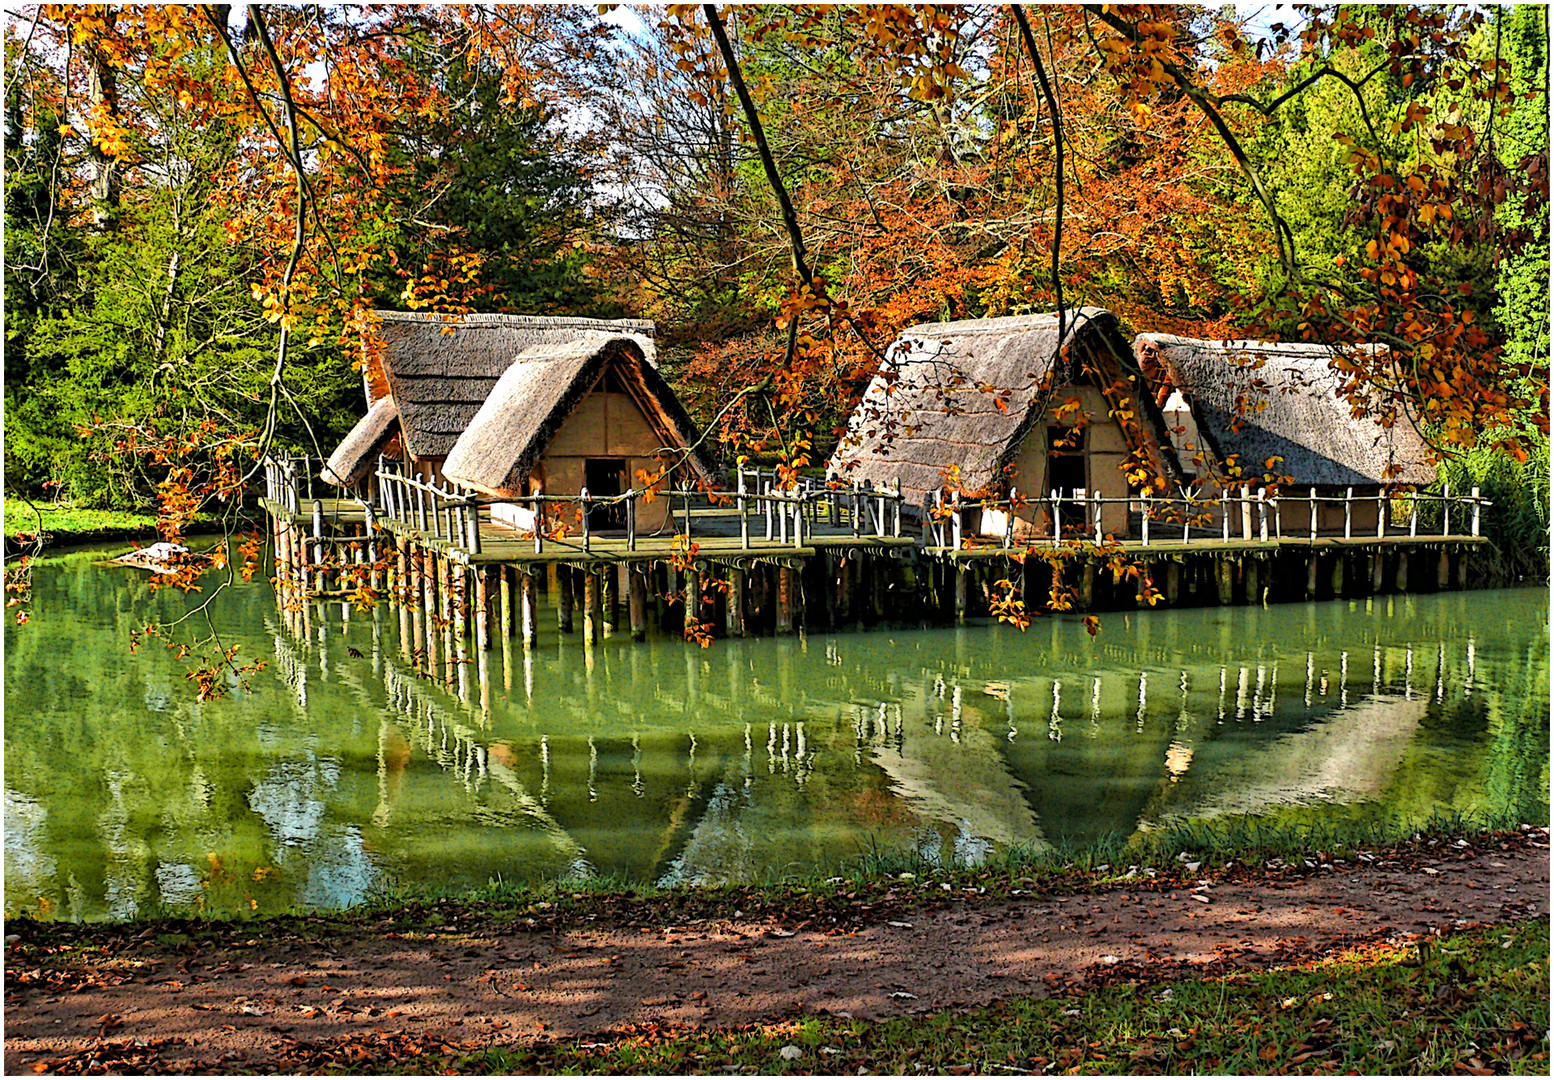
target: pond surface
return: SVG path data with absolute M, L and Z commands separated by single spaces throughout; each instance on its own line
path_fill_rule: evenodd
M 267 665 L 245 689 L 200 705 L 183 662 L 154 642 L 129 651 L 131 629 L 188 610 L 200 597 L 149 588 L 144 573 L 101 565 L 102 549 L 53 558 L 36 569 L 31 622 L 5 627 L 5 909 L 80 919 L 192 908 L 212 913 L 348 906 L 393 885 L 453 887 L 586 875 L 661 882 L 756 880 L 836 866 L 872 847 L 916 849 L 929 859 L 973 859 L 1012 843 L 1078 842 L 1229 815 L 1310 812 L 1416 821 L 1436 810 L 1512 810 L 1535 822 L 1548 820 L 1548 590 L 1526 589 L 1280 606 L 1108 614 L 1093 639 L 1076 616 L 1037 621 L 1025 634 L 999 625 L 862 632 L 688 646 L 677 640 L 611 640 L 591 649 L 558 637 L 551 618 L 534 653 L 498 648 L 462 669 L 468 700 L 415 671 L 395 608 L 343 618 L 340 604 L 313 608 L 306 625 L 279 612 L 268 584 L 241 585 L 215 598 L 211 625 Z

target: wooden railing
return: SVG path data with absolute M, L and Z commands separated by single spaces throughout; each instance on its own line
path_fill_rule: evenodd
M 1142 543 L 1260 541 L 1338 536 L 1339 529 L 1323 527 L 1318 520 L 1321 505 L 1340 505 L 1345 509 L 1341 534 L 1346 540 L 1363 537 L 1355 528 L 1356 509 L 1374 504 L 1377 518 L 1373 534 L 1368 528 L 1363 536 L 1481 536 L 1481 509 L 1494 504 L 1474 486 L 1468 494 L 1452 494 L 1448 483 L 1441 492 L 1404 492 L 1356 496 L 1350 486 L 1344 495 L 1319 495 L 1313 486 L 1303 495 L 1245 486 L 1216 498 L 1199 498 L 1192 495 L 1104 497 L 1094 492 L 1065 495 L 1054 489 L 1046 497 L 1022 498 L 1015 490 L 1006 498 L 964 498 L 958 493 L 931 492 L 924 497 L 922 542 L 925 547 L 947 549 L 971 548 L 977 539 L 992 540 L 1005 549 L 1016 546 L 1016 522 L 1019 511 L 1031 511 L 1030 530 L 1018 543 L 1080 541 L 1098 544 L 1121 535 Z M 993 511 L 1003 518 L 998 535 L 988 536 L 985 522 L 974 535 L 965 527 L 968 510 Z M 1284 505 L 1307 506 L 1305 529 L 1285 530 Z M 1124 529 L 1105 529 L 1107 506 L 1124 506 Z M 1453 534 L 1452 523 L 1461 522 L 1462 530 Z M 1427 532 L 1421 534 L 1421 508 Z

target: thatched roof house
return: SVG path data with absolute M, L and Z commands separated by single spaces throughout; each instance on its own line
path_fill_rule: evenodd
M 1125 458 L 1141 452 L 1156 475 L 1174 479 L 1180 476 L 1161 414 L 1142 386 L 1130 348 L 1111 312 L 1089 306 L 1069 312 L 1061 350 L 1056 315 L 1047 314 L 917 325 L 903 332 L 887 353 L 887 360 L 866 391 L 827 467 L 833 477 L 885 485 L 899 477 L 910 505 L 920 505 L 925 492 L 941 489 L 947 473 L 957 470 L 960 487 L 974 491 L 1001 486 L 1006 477 L 1028 495 L 1095 489 L 1108 496 L 1127 496 L 1128 487 L 1119 467 Z M 1066 446 L 1059 431 L 1073 431 L 1082 412 L 1090 427 Z M 1054 466 L 1048 455 L 1070 450 L 1075 460 Z
M 369 351 L 363 377 L 369 411 L 332 454 L 322 474 L 325 480 L 341 486 L 355 485 L 370 473 L 378 456 L 397 442 L 408 462 L 423 466 L 419 471 L 429 478 L 441 477 L 441 464 L 517 354 L 534 347 L 565 345 L 591 333 L 618 334 L 635 341 L 649 366 L 656 364 L 652 322 L 637 320 L 606 320 L 490 314 L 455 316 L 379 311 L 378 348 Z
M 653 472 L 661 455 L 680 452 L 687 470 L 711 484 L 721 480 L 717 465 L 700 441 L 699 431 L 634 336 L 587 330 L 568 341 L 535 345 L 517 353 L 452 447 L 442 468 L 446 479 L 490 495 L 513 495 L 535 490 L 575 492 L 588 483 L 589 461 L 618 461 L 617 482 L 628 485 L 638 469 Z
M 1185 467 L 1201 454 L 1221 468 L 1233 457 L 1249 475 L 1261 475 L 1267 468 L 1301 487 L 1374 489 L 1389 483 L 1429 484 L 1436 478 L 1427 445 L 1412 425 L 1404 420 L 1388 429 L 1367 415 L 1355 416 L 1349 402 L 1339 395 L 1340 378 L 1331 365 L 1336 351 L 1322 344 L 1243 341 L 1211 341 L 1160 334 L 1142 334 L 1134 342 L 1139 363 L 1155 387 L 1156 399 L 1181 429 L 1176 450 Z

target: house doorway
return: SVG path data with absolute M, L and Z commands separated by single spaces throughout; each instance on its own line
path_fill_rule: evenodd
M 589 458 L 584 463 L 585 485 L 591 497 L 611 497 L 623 494 L 626 490 L 626 463 L 624 459 L 614 458 Z M 594 506 L 589 509 L 588 528 L 593 532 L 626 528 L 626 509 L 623 501 L 603 506 Z
M 1088 464 L 1086 450 L 1086 430 L 1052 425 L 1047 431 L 1046 489 L 1048 494 L 1055 490 L 1064 500 L 1057 512 L 1057 524 L 1062 536 L 1074 535 L 1085 531 L 1086 521 L 1085 506 L 1076 501 L 1088 493 Z

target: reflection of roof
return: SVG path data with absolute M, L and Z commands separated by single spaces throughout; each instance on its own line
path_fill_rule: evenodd
M 1355 416 L 1350 404 L 1339 395 L 1340 378 L 1331 365 L 1336 350 L 1322 344 L 1203 340 L 1147 333 L 1136 338 L 1135 351 L 1146 370 L 1158 366 L 1160 377 L 1185 394 L 1201 436 L 1222 463 L 1233 454 L 1243 466 L 1262 470 L 1269 459 L 1283 459 L 1268 467 L 1302 485 L 1368 485 L 1389 482 L 1428 484 L 1436 478 L 1425 441 L 1406 419 L 1387 429 L 1368 416 Z
M 361 480 L 372 468 L 374 460 L 392 436 L 397 425 L 398 413 L 393 397 L 387 396 L 377 400 L 331 455 L 321 475 L 324 480 L 340 486 L 350 486 Z
M 604 320 L 485 314 L 473 314 L 459 317 L 379 311 L 382 366 L 399 411 L 408 455 L 416 460 L 447 455 L 516 356 L 528 349 L 567 345 L 591 333 L 606 333 L 631 338 L 651 365 L 655 363 L 652 323 L 638 320 Z
M 1012 461 L 1031 426 L 1039 419 L 1040 387 L 1050 374 L 1056 387 L 1079 381 L 1081 360 L 1089 360 L 1106 371 L 1133 368 L 1133 358 L 1111 312 L 1086 306 L 1068 313 L 1063 346 L 1069 350 L 1068 363 L 1060 362 L 1056 315 L 1045 314 L 918 325 L 905 330 L 887 352 L 888 359 L 867 389 L 827 469 L 832 475 L 884 485 L 900 477 L 904 491 L 914 503 L 927 491 L 940 489 L 946 468 L 958 465 L 961 485 L 971 490 L 986 487 Z M 1139 403 L 1161 442 L 1168 444 L 1158 409 L 1146 394 Z
M 645 362 L 643 347 L 635 337 L 590 331 L 563 342 L 535 345 L 516 355 L 454 443 L 442 468 L 445 478 L 490 495 L 516 487 L 531 470 L 578 403 L 591 391 L 610 362 L 654 425 L 672 448 L 690 447 L 699 443 L 697 429 L 655 367 Z M 689 457 L 692 466 L 709 482 L 717 478 L 717 466 L 700 446 Z

